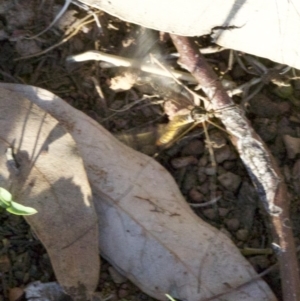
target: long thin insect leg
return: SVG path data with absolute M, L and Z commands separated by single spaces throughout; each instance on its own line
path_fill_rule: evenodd
M 211 184 L 217 184 L 216 183 L 217 170 L 217 166 L 214 154 L 212 147 L 212 143 L 209 136 L 205 122 L 202 122 L 206 140 L 210 158 L 211 164 L 212 167 L 214 171 L 212 176 L 212 180 Z M 216 199 L 216 190 L 214 187 L 211 191 L 211 195 L 210 199 L 212 200 Z M 215 185 L 211 185 L 213 186 Z
M 211 140 L 210 140 L 209 136 L 205 122 L 202 122 L 204 130 L 206 141 L 207 139 L 207 143 L 210 157 L 212 167 L 215 168 L 216 168 L 216 163 L 214 153 L 211 146 L 212 144 Z

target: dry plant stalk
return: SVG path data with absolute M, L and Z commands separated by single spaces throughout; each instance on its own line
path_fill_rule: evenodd
M 174 35 L 170 35 L 180 55 L 180 59 L 179 63 L 186 69 L 197 79 L 203 90 L 208 97 L 213 110 L 216 111 L 215 116 L 220 118 L 226 129 L 230 133 L 230 137 L 246 167 L 250 176 L 263 203 L 270 216 L 274 240 L 273 244 L 279 263 L 282 282 L 282 288 L 284 301 L 300 301 L 300 284 L 298 264 L 289 214 L 289 201 L 286 187 L 284 180 L 274 159 L 259 136 L 255 133 L 247 119 L 243 116 L 242 112 L 233 102 L 222 86 L 217 76 L 201 54 L 194 43 L 190 38 Z

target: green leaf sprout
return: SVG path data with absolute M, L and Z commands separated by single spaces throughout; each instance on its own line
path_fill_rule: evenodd
M 9 212 L 16 215 L 32 215 L 38 212 L 37 211 L 33 208 L 25 206 L 13 201 L 11 193 L 5 189 L 1 187 L 0 188 L 0 206 L 4 208 Z

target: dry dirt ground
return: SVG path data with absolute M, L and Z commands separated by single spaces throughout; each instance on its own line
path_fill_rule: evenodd
M 75 6 L 70 6 L 65 16 L 54 26 L 40 36 L 30 39 L 49 25 L 62 6 L 63 1 L 49 1 L 43 2 L 31 0 L 27 1 L 0 1 L 0 80 L 4 82 L 29 84 L 47 89 L 96 120 L 123 141 L 131 146 L 152 156 L 159 151 L 157 159 L 172 173 L 188 202 L 202 207 L 194 207 L 195 212 L 202 218 L 229 235 L 240 249 L 250 249 L 247 257 L 259 273 L 277 261 L 270 248 L 271 238 L 268 228 L 268 219 L 256 196 L 255 191 L 244 168 L 225 132 L 208 123 L 209 142 L 201 127 L 196 127 L 167 148 L 158 148 L 155 143 L 168 119 L 165 113 L 172 114 L 172 110 L 178 101 L 185 97 L 181 89 L 174 82 L 137 71 L 113 67 L 107 63 L 91 61 L 79 63 L 66 63 L 67 56 L 90 50 L 99 50 L 124 57 L 145 60 L 152 54 L 167 66 L 176 66 L 176 51 L 167 35 L 152 31 L 115 19 L 103 13 L 97 13 L 101 28 L 97 25 L 91 13 L 87 20 L 91 22 L 81 27 L 73 23 L 82 21 L 89 13 Z M 300 207 L 299 192 L 300 162 L 299 158 L 300 116 L 300 81 L 284 79 L 292 90 L 288 95 L 278 93 L 278 86 L 265 79 L 260 92 L 243 103 L 253 126 L 267 144 L 278 161 L 288 184 L 291 198 L 291 211 L 296 242 L 300 243 Z M 0 301 L 16 299 L 9 294 L 12 288 L 21 288 L 35 280 L 46 282 L 55 280 L 48 255 L 22 217 L 10 215 L 1 210 L 0 217 Z M 237 54 L 247 67 L 245 71 L 235 58 L 231 70 L 227 70 L 231 51 L 226 50 L 205 56 L 221 78 L 227 79 L 229 84 L 237 86 L 259 76 L 260 69 L 243 54 Z M 109 264 L 103 262 L 98 290 L 111 300 L 146 300 L 151 299 L 115 273 Z M 269 284 L 280 299 L 279 272 L 275 270 L 265 277 Z M 111 90 L 116 75 L 123 85 L 130 79 L 133 88 L 123 91 Z M 208 35 L 197 40 L 200 48 L 212 46 Z M 211 158 L 209 150 L 212 146 L 217 165 L 216 169 L 211 167 Z M 268 69 L 276 65 L 268 60 L 256 59 Z M 239 95 L 233 98 L 239 105 L 243 98 Z M 253 87 L 248 95 L 257 88 Z

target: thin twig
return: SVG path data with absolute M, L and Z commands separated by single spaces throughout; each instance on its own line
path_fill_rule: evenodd
M 33 36 L 28 37 L 27 39 L 34 39 L 40 36 L 46 32 L 53 26 L 54 26 L 66 11 L 67 10 L 69 6 L 72 1 L 73 0 L 65 0 L 65 4 L 55 17 L 53 21 L 43 30 L 37 34 Z
M 217 76 L 200 53 L 195 44 L 190 38 L 174 35 L 170 35 L 180 55 L 180 64 L 194 75 L 198 81 L 210 101 L 215 113 L 216 117 L 220 118 L 222 122 L 231 136 L 230 137 L 246 167 L 251 178 L 255 185 L 260 198 L 269 214 L 272 224 L 274 243 L 273 245 L 277 246 L 277 257 L 279 261 L 284 301 L 300 301 L 300 282 L 298 266 L 294 241 L 289 214 L 289 200 L 286 187 L 284 180 L 274 159 L 259 136 L 255 133 L 250 124 L 243 115 L 241 110 L 237 107 L 232 106 L 233 102 L 223 88 Z
M 14 61 L 18 61 L 31 58 L 42 55 L 60 46 L 66 42 L 78 33 L 82 27 L 90 23 L 94 22 L 94 19 L 86 21 L 86 20 L 92 16 L 88 15 L 82 19 L 80 24 L 78 25 L 77 26 L 73 32 L 69 34 L 69 32 L 67 31 L 64 38 L 59 42 L 57 44 L 53 45 L 46 49 L 37 53 L 31 55 L 25 56 L 18 58 L 14 59 Z
M 174 70 L 170 70 L 171 73 L 164 70 L 155 66 L 150 64 L 146 64 L 139 61 L 118 56 L 104 53 L 104 52 L 93 50 L 95 51 L 88 51 L 84 53 L 67 57 L 67 61 L 72 62 L 79 62 L 92 60 L 103 61 L 107 62 L 119 67 L 128 67 L 137 68 L 142 71 L 158 75 L 169 77 L 173 76 L 179 79 L 187 81 L 191 83 L 197 83 L 194 77 L 188 73 Z

